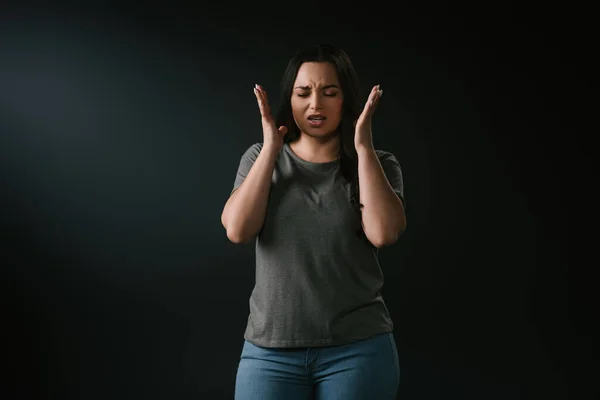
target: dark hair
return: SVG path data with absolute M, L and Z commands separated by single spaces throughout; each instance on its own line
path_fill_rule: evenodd
M 338 131 L 340 138 L 340 166 L 342 175 L 350 184 L 350 197 L 349 201 L 360 217 L 362 205 L 359 199 L 358 164 L 358 158 L 354 143 L 354 122 L 359 118 L 361 111 L 359 96 L 359 83 L 357 74 L 349 57 L 343 50 L 335 46 L 323 44 L 303 49 L 297 52 L 288 63 L 281 81 L 280 105 L 276 117 L 276 126 L 286 125 L 288 131 L 283 140 L 288 143 L 298 140 L 301 134 L 299 129 L 294 120 L 291 105 L 291 97 L 294 83 L 301 65 L 306 62 L 328 62 L 335 68 L 344 98 L 342 109 L 342 116 Z M 361 224 L 357 230 L 357 234 L 365 236 Z

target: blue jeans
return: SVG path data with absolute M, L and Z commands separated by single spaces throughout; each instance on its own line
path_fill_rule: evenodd
M 235 393 L 235 400 L 306 400 L 310 399 L 321 400 L 395 400 L 399 385 L 399 358 L 393 334 L 390 332 L 345 345 L 325 347 L 281 349 L 258 347 L 245 340 L 243 347 L 236 378 Z

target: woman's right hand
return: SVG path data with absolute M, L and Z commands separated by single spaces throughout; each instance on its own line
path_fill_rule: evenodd
M 254 91 L 258 104 L 261 115 L 264 140 L 264 147 L 272 147 L 278 151 L 282 148 L 284 143 L 283 139 L 287 131 L 287 127 L 284 126 L 276 127 L 275 120 L 271 112 L 271 109 L 268 103 L 268 99 L 266 91 L 259 85 L 255 85 Z

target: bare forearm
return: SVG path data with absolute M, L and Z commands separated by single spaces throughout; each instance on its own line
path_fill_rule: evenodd
M 395 242 L 406 226 L 405 214 L 402 203 L 387 180 L 382 166 L 373 148 L 366 147 L 358 150 L 358 171 L 360 190 L 360 201 L 363 205 L 362 214 L 363 228 L 368 239 L 378 248 Z
M 228 238 L 235 243 L 245 243 L 254 237 L 261 228 L 264 222 L 273 172 L 275 163 L 277 157 L 278 149 L 270 146 L 264 146 L 253 165 L 244 181 L 228 200 L 224 208 L 222 216 L 222 222 L 227 232 Z

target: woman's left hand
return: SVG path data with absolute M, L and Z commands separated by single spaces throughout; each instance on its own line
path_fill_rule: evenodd
M 372 117 L 379 101 L 384 91 L 380 89 L 380 84 L 373 87 L 363 110 L 359 118 L 355 124 L 355 147 L 357 151 L 363 148 L 373 149 L 372 130 Z

